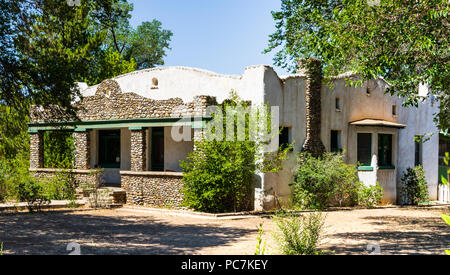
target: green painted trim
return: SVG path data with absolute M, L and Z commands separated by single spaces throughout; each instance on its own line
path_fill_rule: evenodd
M 129 127 L 128 129 L 131 131 L 138 131 L 143 129 L 143 127 Z
M 46 123 L 29 123 L 29 131 L 42 131 L 59 130 L 63 129 L 68 130 L 72 130 L 80 128 L 86 129 L 100 129 L 123 128 L 132 128 L 139 127 L 143 128 L 156 127 L 179 126 L 205 127 L 205 121 L 210 120 L 212 117 L 195 117 L 190 120 L 179 118 L 155 118 L 135 119 L 113 120 L 104 120 L 82 121 L 77 122 L 73 121 L 68 122 Z M 201 121 L 201 125 L 197 124 Z
M 369 166 L 359 166 L 357 167 L 358 171 L 373 171 L 374 169 L 373 167 Z
M 75 128 L 75 130 L 73 131 L 78 132 L 85 132 L 88 130 L 85 128 Z
M 39 131 L 35 129 L 28 129 L 28 133 L 38 133 Z
M 379 166 L 378 168 L 381 170 L 391 170 L 395 169 L 395 166 Z

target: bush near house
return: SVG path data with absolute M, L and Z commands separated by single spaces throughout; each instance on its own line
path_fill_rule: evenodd
M 429 197 L 427 183 L 423 169 L 420 165 L 413 168 L 408 168 L 401 178 L 401 192 L 404 204 L 416 205 L 420 203 L 428 201 Z
M 357 201 L 360 185 L 356 169 L 353 165 L 345 164 L 342 159 L 342 154 L 325 153 L 321 158 L 315 158 L 307 153 L 300 153 L 298 160 L 299 162 L 294 181 L 291 185 L 292 195 L 292 200 L 295 207 L 314 209 L 323 209 L 334 204 L 341 206 L 346 205 L 354 205 Z
M 358 191 L 358 204 L 367 208 L 373 208 L 380 204 L 383 196 L 383 189 L 377 181 L 375 185 L 369 186 L 361 185 Z
M 327 207 L 338 205 L 339 206 L 353 206 L 357 204 L 367 207 L 372 207 L 380 203 L 383 194 L 383 190 L 379 185 L 367 187 L 360 183 L 357 173 L 357 169 L 354 165 L 343 163 L 343 154 L 329 153 L 323 154 L 320 158 L 316 158 L 307 153 L 300 153 L 298 160 L 298 167 L 291 188 L 293 206 L 298 208 L 317 209 L 323 209 Z
M 227 130 L 228 132 L 225 111 L 227 107 L 247 109 L 251 104 L 240 99 L 235 92 L 231 91 L 229 99 L 225 100 L 220 107 L 224 115 L 223 120 L 223 132 L 213 130 L 213 135 L 220 138 L 199 141 L 195 142 L 195 150 L 188 155 L 186 161 L 181 161 L 180 165 L 183 170 L 183 180 L 185 184 L 182 191 L 184 196 L 183 204 L 195 210 L 215 213 L 222 212 L 253 210 L 253 186 L 256 172 L 260 171 L 266 173 L 280 171 L 282 161 L 286 159 L 292 145 L 286 146 L 273 153 L 266 153 L 261 149 L 265 144 L 256 137 L 253 141 L 249 137 L 250 133 L 249 128 L 250 120 L 247 114 L 245 121 L 245 141 L 237 140 L 237 124 L 237 113 L 234 117 L 234 138 L 229 140 L 225 137 Z M 270 111 L 264 110 L 268 115 L 267 125 L 270 125 Z M 279 133 L 269 133 L 275 135 Z

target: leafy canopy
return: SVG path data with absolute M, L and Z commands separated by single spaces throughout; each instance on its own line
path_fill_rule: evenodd
M 426 82 L 433 94 L 439 96 L 441 101 L 441 111 L 438 115 L 441 129 L 447 129 L 450 124 L 450 101 L 449 82 L 450 78 L 448 37 L 450 33 L 448 18 L 450 3 L 446 0 L 383 0 L 379 1 L 353 0 L 282 0 L 281 11 L 271 12 L 275 21 L 276 31 L 270 35 L 268 47 L 264 52 L 277 51 L 274 60 L 275 65 L 295 71 L 295 61 L 301 57 L 315 57 L 323 60 L 325 78 L 347 71 L 351 71 L 360 74 L 362 78 L 359 82 L 379 76 L 383 77 L 393 85 L 389 92 L 405 98 L 405 106 L 416 105 L 423 99 L 418 93 L 419 84 Z

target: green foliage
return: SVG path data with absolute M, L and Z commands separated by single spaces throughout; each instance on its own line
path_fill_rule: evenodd
M 248 141 L 201 141 L 195 143 L 195 150 L 187 156 L 187 161 L 180 162 L 183 170 L 183 182 L 185 182 L 183 190 L 185 205 L 194 209 L 207 212 L 225 212 L 247 210 L 251 208 L 251 188 L 254 176 L 255 168 L 255 147 L 253 143 Z
M 275 65 L 295 71 L 297 59 L 301 57 L 315 57 L 324 61 L 324 73 L 326 78 L 348 71 L 359 73 L 362 78 L 352 84 L 360 84 L 364 81 L 381 75 L 394 86 L 388 92 L 406 98 L 406 105 L 417 105 L 423 98 L 418 95 L 418 87 L 420 83 L 427 83 L 433 94 L 440 96 L 440 110 L 438 114 L 441 129 L 447 129 L 450 125 L 450 93 L 449 89 L 450 71 L 448 61 L 449 52 L 448 39 L 450 32 L 448 25 L 448 18 L 450 7 L 447 0 L 402 1 L 394 0 L 381 0 L 377 5 L 369 5 L 367 0 L 343 0 L 325 1 L 303 0 L 281 0 L 281 11 L 271 12 L 275 21 L 276 31 L 270 35 L 268 47 L 264 52 L 277 51 L 274 59 Z
M 294 181 L 291 185 L 292 195 L 292 200 L 295 206 L 302 208 L 319 209 L 323 209 L 331 205 L 334 199 L 339 205 L 350 204 L 356 200 L 359 183 L 356 168 L 352 165 L 343 163 L 341 154 L 325 153 L 321 158 L 315 158 L 306 153 L 301 153 L 298 158 L 299 162 Z
M 404 199 L 404 203 L 409 204 L 416 205 L 428 201 L 429 197 L 427 183 L 423 169 L 420 165 L 413 168 L 408 168 L 401 178 L 401 182 L 402 186 L 400 191 Z
M 257 225 L 258 232 L 256 250 L 254 254 L 255 255 L 265 255 L 266 249 L 266 242 L 265 240 L 263 244 L 263 241 L 262 237 L 264 233 L 263 227 L 263 223 L 260 223 L 258 227 Z
M 245 131 L 245 138 L 240 140 L 237 131 L 239 127 L 238 114 L 231 118 L 234 119 L 234 129 L 228 128 L 226 115 L 218 127 L 227 130 L 222 131 L 211 126 L 211 137 L 195 142 L 195 150 L 187 156 L 187 160 L 180 163 L 183 170 L 183 180 L 185 184 L 183 189 L 184 199 L 183 204 L 196 210 L 210 212 L 224 212 L 248 210 L 252 209 L 252 186 L 255 178 L 254 174 L 258 171 L 275 172 L 281 169 L 281 161 L 286 158 L 289 146 L 284 149 L 270 155 L 262 153 L 262 148 L 265 144 L 256 138 L 251 140 L 249 128 L 251 122 L 247 114 L 243 127 Z M 245 109 L 249 106 L 248 102 L 244 102 L 232 91 L 229 99 L 224 101 L 220 107 L 223 114 L 229 108 L 235 109 L 240 108 Z M 227 131 L 234 132 L 233 138 L 226 139 Z M 273 161 L 262 161 L 270 157 Z M 216 118 L 215 113 L 212 118 Z
M 447 178 L 446 178 L 443 176 L 441 176 L 441 182 L 445 185 L 449 185 L 450 177 L 449 179 L 450 172 L 450 168 L 448 168 L 447 171 Z M 448 152 L 445 152 L 445 155 L 443 160 L 445 165 L 448 167 L 450 166 L 449 164 L 450 160 L 450 156 Z
M 275 216 L 272 218 L 277 227 L 277 231 L 274 232 L 274 238 L 278 243 L 281 252 L 286 255 L 314 255 L 320 253 L 317 249 L 322 236 L 324 222 L 325 218 L 319 211 L 318 213 L 314 213 L 297 216 L 291 214 Z
M 164 65 L 163 57 L 166 57 L 166 49 L 170 50 L 169 43 L 173 34 L 170 30 L 166 30 L 162 28 L 162 23 L 155 19 L 150 22 L 144 22 L 136 28 L 138 29 L 132 31 L 129 37 L 129 46 L 126 51 L 125 57 L 136 61 L 138 69 L 149 68 L 155 67 L 157 65 Z
M 450 216 L 443 214 L 441 214 L 441 217 L 447 224 L 448 225 L 450 226 Z M 447 250 L 445 251 L 447 255 L 450 255 L 450 250 Z
M 17 184 L 15 185 L 16 191 L 18 195 L 18 199 L 21 201 L 27 202 L 27 206 L 30 212 L 36 211 L 40 211 L 42 205 L 50 203 L 50 201 L 45 193 L 45 189 L 42 182 L 32 176 L 28 175 L 17 179 Z
M 47 168 L 63 168 L 68 169 L 73 168 L 74 153 L 74 141 L 73 136 L 71 132 L 53 131 L 49 131 L 44 133 L 44 166 Z
M 358 204 L 363 206 L 367 208 L 373 208 L 380 204 L 383 196 L 383 189 L 378 182 L 375 185 L 367 186 L 361 184 L 360 188 L 358 192 Z

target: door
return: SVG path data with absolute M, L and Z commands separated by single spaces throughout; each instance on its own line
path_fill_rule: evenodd
M 164 171 L 164 128 L 162 127 L 155 127 L 157 128 L 152 128 L 152 139 L 151 146 L 152 144 L 151 153 L 151 167 L 153 171 Z

